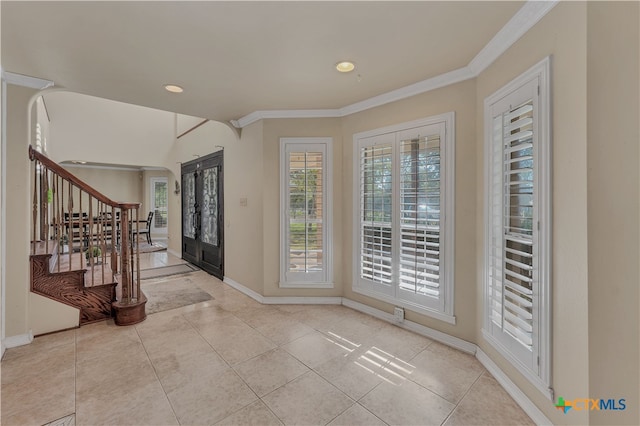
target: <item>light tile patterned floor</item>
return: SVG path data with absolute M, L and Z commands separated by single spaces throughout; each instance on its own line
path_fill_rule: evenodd
M 217 424 L 222 425 L 384 425 L 529 424 L 533 423 L 474 357 L 342 306 L 262 305 L 203 272 L 191 273 L 194 285 L 211 294 L 214 299 L 200 304 L 149 315 L 146 321 L 133 327 L 117 327 L 110 321 L 38 338 L 30 345 L 7 350 L 2 363 L 2 424 L 119 425 Z M 163 266 L 180 262 L 165 252 L 143 259 L 148 265 Z

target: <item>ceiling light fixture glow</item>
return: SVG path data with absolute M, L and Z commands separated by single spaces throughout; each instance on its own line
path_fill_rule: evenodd
M 167 85 L 164 85 L 165 90 L 166 90 L 172 93 L 181 93 L 185 90 L 180 86 L 172 84 L 166 84 Z
M 354 70 L 355 68 L 355 64 L 349 61 L 342 61 L 338 63 L 337 63 L 335 67 L 336 67 L 337 71 L 344 73 L 350 72 Z

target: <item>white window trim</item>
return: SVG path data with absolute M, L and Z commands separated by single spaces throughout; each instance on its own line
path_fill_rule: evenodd
M 553 401 L 551 339 L 551 239 L 552 221 L 551 202 L 552 198 L 551 185 L 552 174 L 550 114 L 551 110 L 550 75 L 551 57 L 542 60 L 493 94 L 485 99 L 484 104 L 485 151 L 484 156 L 484 188 L 485 192 L 484 207 L 484 230 L 483 297 L 484 317 L 482 333 L 483 338 L 514 366 L 525 378 L 548 398 Z M 538 299 L 538 331 L 539 374 L 533 371 L 515 356 L 495 337 L 488 331 L 490 327 L 490 292 L 487 268 L 489 261 L 489 238 L 491 234 L 489 216 L 490 212 L 487 194 L 490 182 L 491 147 L 492 129 L 491 105 L 520 88 L 534 79 L 538 79 L 539 87 L 538 110 L 538 155 L 536 159 L 538 170 L 538 181 L 536 186 L 539 191 L 538 202 L 539 229 L 538 240 L 540 286 Z
M 450 112 L 426 118 L 354 134 L 353 139 L 353 240 L 352 291 L 361 294 L 452 324 L 456 324 L 456 318 L 454 314 L 454 298 L 455 266 L 454 262 L 455 246 L 455 112 Z M 359 140 L 390 133 L 395 133 L 415 128 L 440 123 L 445 123 L 445 135 L 441 149 L 444 159 L 445 175 L 444 190 L 444 206 L 445 210 L 444 223 L 441 230 L 444 234 L 444 246 L 441 252 L 442 275 L 444 306 L 444 311 L 438 310 L 397 298 L 388 294 L 374 291 L 360 283 L 359 261 L 360 221 L 359 213 L 360 209 L 359 183 L 360 179 L 359 155 Z
M 332 169 L 333 155 L 332 151 L 333 139 L 329 137 L 282 137 L 280 141 L 280 261 L 280 278 L 279 287 L 284 288 L 334 288 L 333 273 L 333 188 Z M 287 146 L 292 144 L 313 146 L 324 145 L 323 184 L 324 195 L 323 204 L 323 221 L 325 244 L 323 255 L 326 279 L 322 281 L 306 281 L 302 280 L 292 281 L 286 279 L 288 251 L 287 229 L 288 225 L 287 196 L 289 187 L 288 183 L 287 168 L 288 161 L 287 156 Z

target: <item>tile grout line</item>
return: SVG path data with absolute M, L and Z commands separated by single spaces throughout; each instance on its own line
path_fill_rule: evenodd
M 186 321 L 207 344 L 222 360 L 229 368 L 247 387 L 256 397 L 256 401 L 260 401 L 274 416 L 277 419 L 283 424 L 284 423 L 271 409 L 266 403 L 237 372 L 233 366 L 220 354 L 215 349 L 211 344 L 188 319 L 182 314 L 181 314 Z M 254 401 L 240 408 L 224 418 L 219 420 L 218 423 L 246 408 L 256 402 Z M 268 351 L 264 352 L 249 359 L 236 364 L 237 365 L 256 358 L 269 352 L 280 348 L 278 346 Z M 253 329 L 253 327 L 234 314 L 233 312 L 227 311 L 234 317 L 238 319 Z M 222 309 L 226 311 L 223 307 Z
M 238 317 L 242 321 L 269 340 L 276 344 L 276 348 L 270 351 L 274 351 L 279 349 L 283 351 L 308 369 L 305 373 L 303 373 L 264 395 L 264 397 L 259 397 L 263 404 L 284 424 L 283 420 L 277 416 L 263 399 L 265 397 L 271 394 L 279 389 L 309 373 L 312 372 L 317 376 L 351 400 L 353 403 L 326 423 L 326 425 L 349 409 L 358 402 L 352 398 L 323 377 L 310 366 L 282 347 L 283 346 L 311 334 L 311 332 L 290 341 L 291 342 L 286 342 L 281 345 L 273 341 L 259 331 L 259 330 Z M 287 318 L 309 327 L 316 332 L 321 333 L 324 337 L 324 333 L 311 325 L 292 317 L 289 312 L 285 312 L 277 308 L 281 305 L 273 305 L 283 315 Z M 254 359 L 264 354 L 264 353 L 252 358 L 250 359 Z M 331 359 L 339 357 L 337 356 Z
M 179 425 L 181 424 L 177 416 L 177 414 L 173 405 L 170 398 L 169 398 L 164 386 L 157 373 L 156 368 L 150 357 L 144 342 L 139 333 L 136 325 L 134 325 L 134 328 L 142 346 L 148 361 L 151 365 L 155 376 L 161 388 L 170 407 L 175 419 L 177 424 Z
M 259 396 L 256 393 L 236 371 L 230 363 L 219 353 L 216 350 L 207 339 L 203 336 L 195 325 L 182 313 L 181 315 L 194 330 L 198 335 L 225 364 L 227 365 L 228 369 L 232 371 L 235 376 L 239 378 L 256 397 L 260 401 L 266 406 Z M 217 421 L 216 423 L 220 422 L 244 409 L 255 402 L 254 401 L 246 405 L 233 412 L 227 416 Z M 232 316 L 243 321 L 231 312 L 221 308 L 227 312 Z M 280 419 L 276 415 L 276 418 Z M 270 408 L 267 406 L 268 410 Z
M 459 400 L 455 405 L 451 411 L 442 422 L 441 426 L 445 424 L 456 410 L 457 410 L 458 407 L 469 393 L 473 387 L 480 379 L 484 374 L 487 370 L 483 368 L 484 371 L 479 375 L 469 387 Z
M 258 330 L 250 324 L 245 321 L 241 318 L 236 315 L 232 312 L 231 314 L 238 319 L 257 332 L 266 339 L 275 344 L 276 347 L 235 365 L 238 365 L 248 361 L 253 360 L 267 353 L 276 351 L 277 350 L 281 350 L 291 356 L 303 365 L 308 368 L 306 365 L 285 350 L 278 344 L 263 334 Z M 237 372 L 235 368 L 231 367 L 236 374 L 251 391 L 256 395 L 258 399 L 273 415 L 283 426 L 284 424 L 283 419 L 279 417 L 263 399 L 263 397 L 260 397 L 251 387 Z M 288 381 L 284 384 L 264 395 L 265 397 L 278 389 L 283 387 L 305 374 L 306 372 Z
M 338 417 L 354 406 L 354 405 L 359 403 L 354 399 L 352 398 L 332 383 L 330 382 L 319 374 L 319 373 L 312 369 L 313 373 L 317 375 L 320 379 L 324 381 L 334 388 L 339 392 L 344 395 L 350 400 L 353 402 L 352 404 L 343 410 L 327 422 L 324 424 L 327 425 L 333 421 Z

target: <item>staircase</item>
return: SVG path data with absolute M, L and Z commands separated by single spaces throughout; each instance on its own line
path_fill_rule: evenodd
M 34 181 L 31 256 L 31 292 L 78 309 L 80 313 L 79 324 L 82 325 L 114 317 L 116 325 L 131 325 L 146 319 L 145 307 L 146 298 L 140 288 L 139 246 L 135 236 L 139 220 L 139 203 L 125 203 L 113 201 L 48 158 L 30 147 L 29 156 L 33 164 Z
M 75 269 L 56 271 L 62 261 L 61 257 L 70 255 L 58 255 L 58 244 L 48 244 L 44 242 L 35 242 L 33 249 L 36 253 L 31 255 L 31 291 L 38 294 L 79 309 L 80 313 L 79 325 L 82 325 L 110 318 L 112 317 L 112 304 L 116 299 L 116 278 L 109 269 L 105 282 L 96 283 L 92 286 L 87 286 L 88 282 L 87 277 L 92 271 L 81 267 L 81 263 L 77 262 Z

